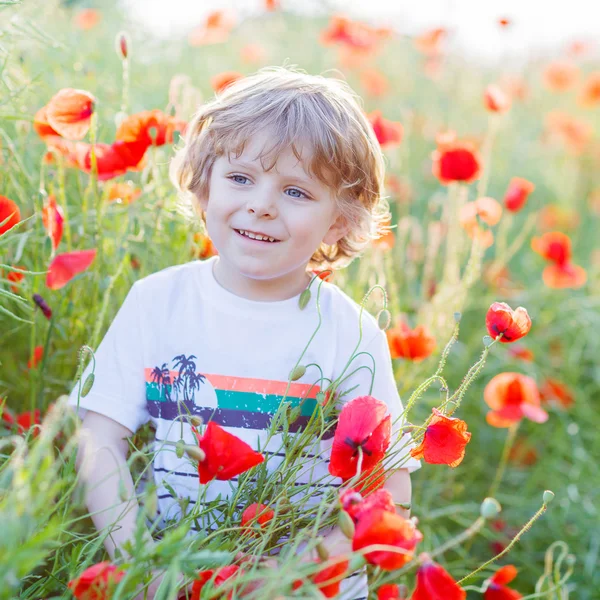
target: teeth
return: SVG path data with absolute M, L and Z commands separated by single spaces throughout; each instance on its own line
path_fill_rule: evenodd
M 269 242 L 273 242 L 277 241 L 273 238 L 256 234 L 243 230 L 239 230 L 240 233 L 252 239 L 256 239 L 260 241 L 264 241 L 268 240 Z

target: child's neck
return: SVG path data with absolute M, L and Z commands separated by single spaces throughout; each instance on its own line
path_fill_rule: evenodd
M 311 279 L 310 274 L 303 268 L 273 279 L 257 279 L 245 276 L 241 274 L 218 255 L 213 266 L 213 275 L 218 284 L 229 292 L 249 300 L 263 302 L 271 302 L 287 300 L 300 294 L 307 286 Z

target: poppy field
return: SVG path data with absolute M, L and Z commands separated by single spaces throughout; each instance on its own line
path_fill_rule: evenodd
M 516 64 L 479 65 L 452 51 L 452 31 L 440 27 L 407 37 L 381 24 L 338 14 L 299 15 L 284 1 L 266 0 L 249 16 L 231 9 L 214 11 L 178 39 L 154 39 L 112 2 L 0 2 L 0 600 L 142 599 L 144 586 L 162 598 L 337 598 L 342 578 L 365 567 L 372 600 L 598 599 L 600 540 L 597 467 L 600 388 L 600 174 L 600 49 L 581 39 Z M 323 278 L 334 283 L 376 317 L 387 337 L 399 391 L 421 468 L 412 474 L 412 506 L 398 507 L 382 484 L 382 460 L 403 464 L 381 399 L 360 396 L 335 409 L 335 388 L 318 397 L 317 410 L 302 432 L 289 438 L 290 472 L 268 473 L 268 459 L 215 424 L 191 418 L 197 445 L 178 443 L 174 451 L 197 466 L 200 484 L 236 478 L 239 489 L 218 530 L 185 536 L 211 507 L 197 504 L 190 515 L 155 533 L 155 546 L 144 545 L 144 526 L 156 513 L 156 492 L 151 485 L 139 494 L 139 525 L 126 553 L 109 558 L 87 508 L 75 464 L 78 423 L 65 401 L 134 282 L 166 267 L 211 257 L 217 252 L 201 223 L 179 199 L 169 177 L 169 162 L 198 105 L 262 66 L 283 64 L 346 80 L 359 95 L 386 158 L 386 192 L 392 216 L 388 231 L 346 269 L 313 273 L 312 295 Z M 342 481 L 337 495 L 325 495 L 316 507 L 292 494 L 294 469 L 311 464 L 302 452 L 335 421 L 329 473 Z M 146 424 L 129 439 L 129 465 L 136 484 L 144 478 L 151 464 L 153 432 Z M 331 556 L 318 539 L 322 527 L 332 527 L 350 541 L 353 552 Z M 283 401 L 275 419 L 285 429 L 299 416 Z M 510 31 L 511 20 L 491 15 L 500 31 Z M 305 544 L 315 557 L 303 561 L 296 544 Z M 159 397 L 165 380 L 159 368 L 153 389 Z M 305 374 L 300 364 L 290 374 L 291 382 Z M 94 385 L 88 377 L 80 393 Z

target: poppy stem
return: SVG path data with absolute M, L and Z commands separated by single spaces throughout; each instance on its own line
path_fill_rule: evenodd
M 520 421 L 518 421 L 511 425 L 508 429 L 507 435 L 500 462 L 498 465 L 494 479 L 486 496 L 493 498 L 502 480 L 507 464 L 510 451 L 513 446 Z

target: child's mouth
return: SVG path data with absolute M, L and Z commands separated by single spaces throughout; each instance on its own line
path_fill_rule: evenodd
M 264 245 L 265 244 L 273 244 L 281 241 L 273 238 L 269 239 L 264 238 L 262 239 L 258 239 L 249 237 L 244 230 L 240 230 L 234 229 L 235 232 L 241 237 L 251 242 L 259 243 Z

